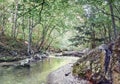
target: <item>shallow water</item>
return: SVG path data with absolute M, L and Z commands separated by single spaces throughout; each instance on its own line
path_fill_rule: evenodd
M 0 67 L 0 84 L 45 84 L 46 80 L 47 77 L 49 73 L 55 70 L 64 65 L 72 62 L 76 60 L 76 58 L 72 57 L 67 57 L 59 58 L 61 57 L 56 58 L 53 57 L 49 58 L 48 58 L 43 61 L 38 62 L 31 65 L 31 68 L 22 68 L 6 67 Z

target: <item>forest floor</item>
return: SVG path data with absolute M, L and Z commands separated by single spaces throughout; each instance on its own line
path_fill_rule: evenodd
M 0 39 L 0 66 L 4 65 L 9 66 L 14 65 L 16 63 L 22 64 L 26 63 L 29 64 L 35 62 L 36 62 L 45 58 L 48 57 L 48 54 L 39 52 L 32 53 L 31 55 L 28 55 L 27 50 L 27 46 L 28 44 L 24 40 L 20 39 L 15 39 L 17 40 L 10 38 L 12 37 L 1 36 Z M 31 47 L 35 49 L 33 46 Z
M 13 40 L 12 38 L 4 36 L 1 36 L 0 39 L 0 62 L 9 62 L 18 61 L 26 58 L 26 51 L 27 47 L 24 43 L 23 40 L 18 39 L 20 40 Z
M 4 36 L 1 36 L 0 39 L 0 56 L 12 56 L 21 55 L 22 56 L 26 54 L 27 46 L 24 41 L 25 40 L 19 39 L 14 40 L 13 38 Z

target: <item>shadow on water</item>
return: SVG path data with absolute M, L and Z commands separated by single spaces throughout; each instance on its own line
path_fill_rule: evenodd
M 5 67 L 0 67 L 0 84 L 45 84 L 47 76 L 49 73 L 66 64 L 71 62 L 73 59 L 74 58 L 49 58 L 45 59 L 44 61 L 42 61 L 32 64 L 30 68 L 21 68 Z

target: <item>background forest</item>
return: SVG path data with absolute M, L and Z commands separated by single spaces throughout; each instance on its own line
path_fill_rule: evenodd
M 104 43 L 108 43 L 112 41 L 116 38 L 120 31 L 120 4 L 119 0 L 0 0 L 0 46 L 3 46 L 13 50 L 26 49 L 28 54 L 30 54 L 33 52 L 50 50 L 48 51 L 58 51 L 67 49 L 68 50 L 78 49 L 82 49 L 85 47 L 89 47 L 94 48 L 98 45 Z
M 47 82 L 51 82 L 47 84 L 58 84 L 56 83 L 63 84 L 83 84 L 80 78 L 85 79 L 84 82 L 91 82 L 88 84 L 120 84 L 120 0 L 0 0 L 0 83 L 3 84 L 44 84 Z

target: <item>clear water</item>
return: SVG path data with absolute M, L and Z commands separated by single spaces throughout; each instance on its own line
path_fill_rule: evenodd
M 32 64 L 31 68 L 21 68 L 7 67 L 8 68 L 4 67 L 0 67 L 0 84 L 45 84 L 46 80 L 47 77 L 49 73 L 68 63 L 69 63 L 74 60 L 75 60 L 75 59 L 68 57 L 70 58 L 66 58 L 66 57 L 64 58 L 48 58 L 43 61 L 38 62 L 34 64 Z

